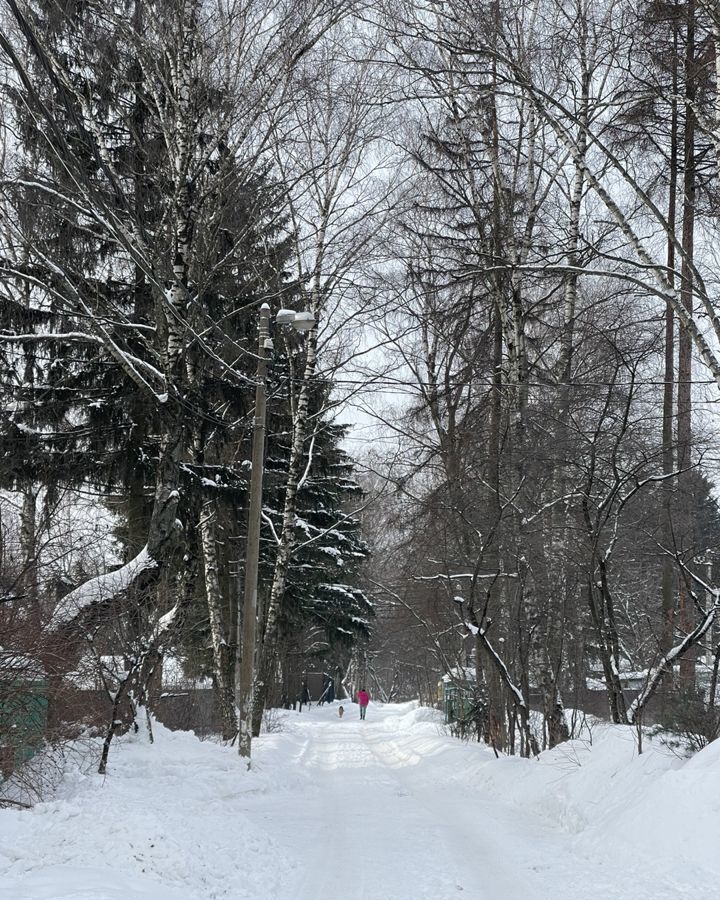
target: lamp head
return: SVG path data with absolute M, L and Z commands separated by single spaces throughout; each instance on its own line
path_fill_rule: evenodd
M 280 309 L 277 314 L 275 320 L 278 325 L 290 325 L 296 330 L 300 332 L 306 332 L 311 330 L 315 324 L 315 317 L 310 311 L 297 311 L 290 309 Z
M 278 310 L 275 321 L 279 325 L 292 325 L 295 319 L 296 311 L 291 309 L 283 309 Z
M 315 324 L 315 317 L 312 312 L 303 310 L 296 313 L 293 324 L 296 330 L 303 332 L 311 331 Z

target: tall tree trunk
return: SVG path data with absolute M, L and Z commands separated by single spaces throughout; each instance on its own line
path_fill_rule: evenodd
M 38 590 L 37 529 L 37 488 L 31 484 L 23 487 L 22 496 L 22 505 L 20 515 L 20 532 L 22 575 L 20 586 L 26 607 L 30 612 L 30 626 L 35 640 L 39 639 L 42 627 L 40 601 Z
M 202 511 L 198 527 L 200 533 L 203 557 L 204 580 L 210 627 L 213 657 L 213 679 L 216 701 L 220 713 L 223 740 L 230 740 L 235 736 L 237 729 L 237 718 L 235 712 L 233 677 L 234 657 L 224 622 L 224 607 L 218 572 L 215 526 L 216 514 L 212 504 L 208 503 Z
M 128 439 L 129 445 L 127 451 L 129 468 L 126 472 L 127 494 L 126 510 L 127 526 L 126 558 L 131 559 L 145 543 L 147 533 L 149 508 L 145 479 L 146 474 L 145 467 L 140 462 L 148 442 L 148 428 L 151 419 L 147 414 L 147 399 L 141 394 L 133 394 L 129 399 L 129 413 L 132 424 Z M 147 109 L 143 96 L 143 71 L 139 62 L 135 61 L 129 72 L 129 78 L 133 86 L 132 130 L 133 206 L 135 220 L 141 233 L 146 233 L 146 214 L 145 177 L 147 144 L 146 127 Z M 133 313 L 136 322 L 151 324 L 153 314 L 151 293 L 143 268 L 136 262 L 134 276 L 133 299 Z M 143 12 L 144 0 L 136 0 L 132 16 L 132 26 L 134 34 L 139 37 L 143 34 Z
M 566 466 L 571 454 L 569 422 L 571 401 L 570 386 L 572 377 L 579 275 L 580 218 L 585 187 L 584 167 L 587 144 L 586 129 L 588 117 L 589 91 L 589 75 L 582 45 L 583 91 L 579 116 L 581 125 L 577 140 L 579 158 L 575 160 L 575 170 L 570 196 L 568 246 L 566 257 L 569 273 L 565 276 L 564 291 L 564 316 L 559 366 L 560 388 L 556 450 L 558 454 L 553 482 L 555 501 L 567 493 Z M 542 571 L 555 573 L 551 584 L 548 578 L 543 586 L 547 593 L 547 620 L 545 624 L 545 671 L 543 679 L 543 694 L 549 746 L 553 747 L 570 737 L 562 696 L 560 678 L 564 668 L 565 638 L 568 626 L 567 611 L 573 604 L 569 591 L 568 544 L 571 531 L 568 503 L 556 501 L 549 515 L 550 546 L 549 563 Z
M 690 315 L 693 311 L 693 273 L 696 177 L 695 168 L 695 117 L 693 109 L 696 97 L 695 20 L 695 0 L 688 0 L 686 8 L 686 48 L 684 64 L 685 88 L 685 113 L 682 236 L 683 258 L 682 262 L 680 294 L 683 305 Z M 691 465 L 692 438 L 691 425 L 692 399 L 692 339 L 686 328 L 681 327 L 679 337 L 677 421 L 678 455 L 678 468 L 681 472 Z M 689 479 L 686 474 L 679 474 L 678 484 L 682 509 L 680 525 L 682 532 L 680 536 L 686 550 L 692 539 L 691 495 Z M 688 634 L 694 628 L 694 610 L 691 598 L 681 579 L 679 602 L 679 624 L 684 633 Z M 680 679 L 687 686 L 694 685 L 697 649 L 692 648 L 680 661 Z
M 490 418 L 489 453 L 489 481 L 492 493 L 490 502 L 499 527 L 501 512 L 500 489 L 500 454 L 502 419 L 502 366 L 503 326 L 498 302 L 494 304 L 493 343 L 493 381 Z M 476 676 L 479 687 L 484 688 L 487 705 L 486 730 L 484 737 L 498 752 L 504 752 L 507 744 L 507 731 L 506 718 L 507 700 L 502 680 L 499 676 L 493 660 L 488 656 L 484 643 L 476 639 Z M 488 571 L 499 570 L 501 557 L 498 526 L 496 535 L 485 554 L 485 565 Z M 501 595 L 506 589 L 506 584 L 489 588 L 491 595 L 486 600 L 486 609 L 498 607 Z M 482 618 L 477 624 L 485 628 L 486 622 Z
M 672 307 L 668 302 L 665 313 L 664 382 L 663 395 L 663 496 L 663 543 L 668 550 L 672 545 L 673 537 L 672 513 L 674 486 L 672 476 L 675 467 L 674 438 L 675 328 L 675 319 Z M 668 221 L 670 232 L 667 243 L 667 270 L 669 283 L 674 286 L 676 205 L 677 198 L 679 121 L 677 101 L 678 81 L 677 51 L 678 39 L 677 28 L 673 27 L 673 54 L 671 116 L 668 200 Z M 663 558 L 662 581 L 662 615 L 660 649 L 660 657 L 665 656 L 673 646 L 674 632 L 675 586 L 673 561 L 668 553 Z M 663 691 L 663 704 L 667 694 Z M 671 676 L 664 681 L 673 681 Z
M 500 458 L 501 454 L 503 407 L 503 344 L 506 346 L 511 369 L 510 384 L 512 391 L 517 391 L 519 338 L 513 287 L 501 271 L 494 276 L 493 367 L 489 457 L 491 501 L 497 520 L 497 532 L 486 552 L 486 564 L 489 571 L 500 571 L 502 552 L 500 544 L 501 490 Z M 486 738 L 498 752 L 504 751 L 507 744 L 507 700 L 504 683 L 483 641 L 477 640 L 476 645 L 477 679 L 485 686 L 487 705 Z M 499 260 L 507 256 L 505 217 L 511 214 L 507 209 L 500 165 L 499 128 L 496 104 L 496 74 L 493 62 L 492 84 L 489 108 L 489 124 L 488 147 L 493 165 L 492 250 L 495 258 Z M 504 593 L 506 586 L 501 584 L 499 591 L 495 585 L 489 588 L 483 615 L 477 625 L 486 629 L 488 618 L 493 617 L 495 636 L 502 637 L 503 620 L 500 594 Z M 492 9 L 493 20 L 492 27 L 497 31 L 500 26 L 500 10 L 498 2 L 494 2 Z
M 42 626 L 42 619 L 38 589 L 37 485 L 24 480 L 21 486 L 22 494 L 22 505 L 20 517 L 20 532 L 22 575 L 20 587 L 26 599 L 27 607 L 30 611 L 30 624 L 35 640 L 39 639 Z M 30 396 L 30 406 L 34 405 L 36 356 L 35 347 L 31 344 L 25 348 L 25 363 L 23 376 L 24 386 Z M 29 283 L 23 286 L 25 309 L 31 310 L 31 293 Z M 35 416 L 31 417 L 31 425 L 35 426 Z

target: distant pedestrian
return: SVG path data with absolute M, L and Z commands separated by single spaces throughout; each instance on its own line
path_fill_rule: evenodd
M 363 686 L 358 692 L 357 696 L 358 702 L 360 709 L 360 719 L 365 720 L 367 707 L 370 701 L 370 695 Z
M 338 709 L 338 715 L 341 720 L 344 714 L 344 709 L 342 705 L 340 705 Z
M 306 703 L 309 707 L 311 705 L 310 700 L 310 691 L 306 683 L 302 688 L 298 698 L 299 706 L 299 711 L 302 712 L 302 708 Z

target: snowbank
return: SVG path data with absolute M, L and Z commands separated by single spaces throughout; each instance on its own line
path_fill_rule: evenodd
M 644 737 L 642 754 L 638 753 L 635 728 L 596 723 L 587 739 L 567 742 L 531 760 L 508 757 L 493 760 L 477 746 L 472 763 L 464 765 L 453 777 L 465 781 L 474 794 L 493 797 L 544 820 L 567 833 L 571 846 L 587 856 L 602 851 L 610 864 L 628 872 L 653 872 L 670 884 L 680 872 L 699 885 L 717 882 L 717 837 L 720 832 L 720 742 L 711 745 L 690 759 L 681 759 L 659 741 Z M 720 887 L 707 894 L 699 888 L 695 898 L 720 896 Z M 628 887 L 629 900 L 633 895 Z
M 248 775 L 234 750 L 199 740 L 189 733 L 173 733 L 156 724 L 154 746 L 126 738 L 113 745 L 107 779 L 77 767 L 68 773 L 54 801 L 41 804 L 27 812 L 0 810 L 0 896 L 9 900 L 208 900 L 219 896 L 247 900 L 257 900 L 274 887 L 286 867 L 270 835 L 244 815 L 240 808 L 243 794 L 267 789 L 267 778 L 260 774 Z

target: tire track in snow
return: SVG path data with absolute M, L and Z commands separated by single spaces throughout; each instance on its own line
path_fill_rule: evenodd
M 482 750 L 478 747 L 478 763 L 468 766 L 467 748 L 433 732 L 401 733 L 390 716 L 374 722 L 315 722 L 300 726 L 307 736 L 299 762 L 315 789 L 283 808 L 287 845 L 292 846 L 301 834 L 304 849 L 296 870 L 298 876 L 277 895 L 277 900 L 549 900 L 677 900 L 687 895 L 686 886 L 669 877 L 658 891 L 658 880 L 649 876 L 645 886 L 633 877 L 631 885 L 624 873 L 606 862 L 601 849 L 591 858 L 578 851 L 574 836 L 554 828 L 552 824 L 483 791 L 472 779 L 478 765 L 484 765 Z
M 477 887 L 478 854 L 467 855 L 457 844 L 451 824 L 437 814 L 423 786 L 399 777 L 405 766 L 414 772 L 424 758 L 422 753 L 374 727 L 357 725 L 348 727 L 334 725 L 313 729 L 311 741 L 302 762 L 313 769 L 317 791 L 305 800 L 303 813 L 294 821 L 284 820 L 290 842 L 293 835 L 302 834 L 307 848 L 298 867 L 298 882 L 280 895 L 283 900 L 415 900 L 457 900 L 464 897 L 482 900 L 528 900 L 527 886 L 496 872 L 488 891 Z

